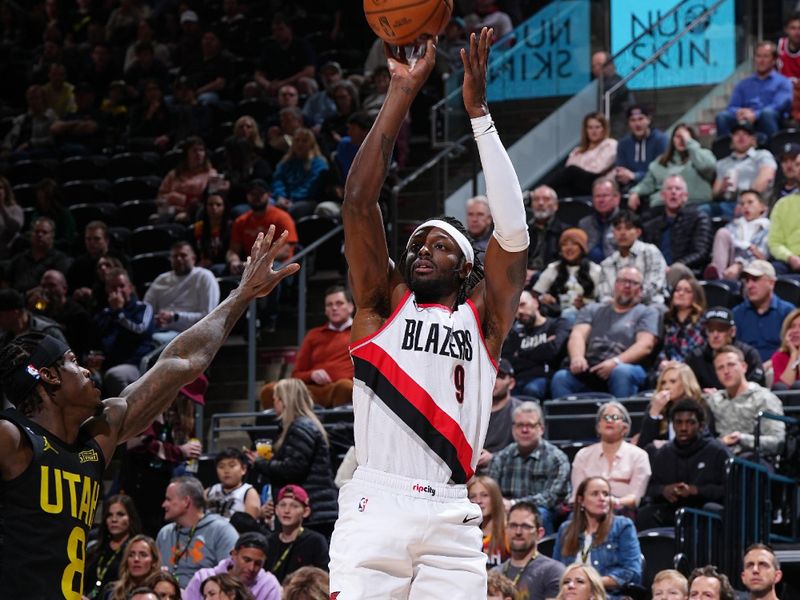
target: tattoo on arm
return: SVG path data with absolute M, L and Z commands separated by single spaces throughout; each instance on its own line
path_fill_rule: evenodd
M 381 134 L 381 151 L 383 159 L 384 168 L 384 172 L 388 172 L 389 167 L 391 159 L 393 147 L 394 146 L 393 142 L 390 138 L 383 134 Z

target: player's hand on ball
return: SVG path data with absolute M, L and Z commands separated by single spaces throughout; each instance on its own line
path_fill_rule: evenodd
M 274 243 L 275 226 L 271 226 L 266 234 L 260 233 L 253 245 L 251 253 L 246 262 L 239 286 L 239 289 L 256 299 L 265 296 L 273 290 L 281 280 L 297 272 L 301 266 L 295 263 L 286 265 L 276 271 L 273 267 L 274 260 L 286 243 L 288 232 L 284 231 Z
M 409 83 L 413 86 L 410 91 L 416 93 L 421 89 L 435 65 L 436 53 L 435 38 L 429 37 L 419 43 L 424 43 L 424 54 L 413 60 L 409 60 L 404 46 L 397 47 L 397 55 L 393 51 L 392 46 L 384 42 L 384 51 L 386 56 L 391 77 L 391 84 L 398 85 L 405 91 Z
M 493 37 L 493 29 L 484 27 L 478 36 L 471 32 L 469 42 L 469 50 L 461 49 L 461 57 L 464 68 L 464 78 L 462 92 L 465 108 L 471 119 L 488 114 L 488 107 L 486 98 L 487 76 L 489 52 Z

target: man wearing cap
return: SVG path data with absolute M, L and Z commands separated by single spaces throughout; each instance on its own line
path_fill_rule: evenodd
M 560 236 L 567 227 L 557 216 L 559 201 L 556 191 L 547 185 L 541 185 L 527 193 L 531 217 L 528 223 L 528 229 L 530 240 L 528 255 L 528 282 L 535 275 L 541 273 L 546 267 L 559 258 L 559 248 Z M 588 248 L 583 248 L 585 254 Z
M 281 527 L 268 538 L 269 547 L 265 569 L 270 572 L 282 583 L 289 574 L 304 566 L 313 566 L 328 571 L 328 543 L 324 536 L 314 530 L 303 527 L 303 522 L 310 516 L 312 508 L 309 504 L 309 498 L 307 493 L 300 485 L 290 484 L 283 487 L 278 493 L 275 514 Z
M 318 134 L 321 128 L 323 121 L 329 117 L 334 116 L 337 112 L 336 104 L 333 98 L 333 86 L 337 83 L 342 80 L 342 69 L 339 63 L 334 61 L 329 61 L 320 68 L 319 72 L 322 89 L 308 98 L 303 107 L 303 115 L 307 124 Z
M 781 275 L 790 274 L 794 275 L 800 273 L 800 194 L 791 194 L 780 198 L 773 208 L 770 217 L 770 226 L 767 238 L 767 243 L 776 273 Z
M 514 370 L 509 360 L 505 358 L 501 358 L 498 364 L 498 371 L 492 394 L 492 407 L 484 446 L 478 461 L 478 469 L 485 470 L 495 453 L 513 442 L 512 429 L 512 412 L 522 401 L 510 394 L 515 386 Z
M 541 401 L 548 398 L 549 381 L 563 357 L 570 332 L 570 324 L 566 319 L 547 317 L 541 314 L 539 299 L 528 291 L 522 291 L 515 320 L 503 346 L 502 356 L 510 361 L 514 371 L 517 393 L 534 397 Z
M 192 10 L 185 10 L 180 14 L 179 23 L 181 30 L 176 48 L 172 53 L 173 65 L 182 68 L 186 67 L 195 62 L 199 61 L 202 54 L 202 46 L 201 42 L 202 32 L 200 25 L 199 18 L 196 12 Z
M 214 567 L 201 569 L 195 573 L 182 595 L 183 600 L 204 600 L 200 591 L 203 581 L 213 575 L 228 574 L 237 579 L 248 588 L 255 600 L 281 600 L 281 589 L 279 581 L 273 574 L 263 569 L 268 555 L 268 542 L 265 536 L 256 532 L 248 532 L 243 534 L 238 538 L 230 556 L 223 559 Z
M 621 188 L 626 189 L 640 182 L 648 170 L 649 164 L 655 160 L 666 150 L 668 143 L 667 136 L 657 128 L 651 128 L 651 116 L 649 110 L 641 105 L 633 104 L 626 111 L 626 116 L 629 133 L 620 140 L 617 147 L 617 157 L 614 175 Z M 633 210 L 638 210 L 638 206 L 632 206 L 629 200 L 628 206 Z
M 772 188 L 777 168 L 776 162 L 769 150 L 757 148 L 757 141 L 752 123 L 744 120 L 734 123 L 731 129 L 731 154 L 719 160 L 716 166 L 716 177 L 712 189 L 712 194 L 715 199 L 726 199 L 731 215 L 734 202 L 739 192 L 748 189 L 754 189 L 764 195 L 768 196 Z
M 743 270 L 741 275 L 745 300 L 732 309 L 739 339 L 755 348 L 765 363 L 781 345 L 780 333 L 784 318 L 795 308 L 792 304 L 778 297 L 774 292 L 776 273 L 772 264 L 764 260 L 753 260 Z
M 152 305 L 155 316 L 156 330 L 152 338 L 159 343 L 166 343 L 198 321 L 219 303 L 219 285 L 213 274 L 207 269 L 196 266 L 196 255 L 192 246 L 187 241 L 174 242 L 170 251 L 170 259 L 172 270 L 158 276 L 148 288 L 143 301 Z
M 0 503 L 4 507 L 0 531 L 0 587 L 5 598 L 81 597 L 87 535 L 94 522 L 96 503 L 101 494 L 103 475 L 117 447 L 138 435 L 172 403 L 178 390 L 204 372 L 236 322 L 254 299 L 271 292 L 281 279 L 298 271 L 294 264 L 277 271 L 273 270 L 274 256 L 286 239 L 272 243 L 273 231 L 256 242 L 238 288 L 208 316 L 182 334 L 166 348 L 154 366 L 120 396 L 102 401 L 99 392 L 66 344 L 49 336 L 22 335 L 0 350 L 0 381 L 7 396 L 16 408 L 0 414 Z M 202 538 L 196 528 L 194 541 L 177 527 L 171 532 L 183 534 L 179 540 L 173 536 L 164 546 L 166 558 L 194 552 Z M 197 483 L 198 503 L 203 501 L 203 488 Z M 225 555 L 235 545 L 235 529 Z M 47 496 L 40 493 L 46 486 L 51 491 Z M 223 555 L 206 566 L 218 564 Z M 172 544 L 180 544 L 172 556 Z
M 732 345 L 741 350 L 747 364 L 746 379 L 764 386 L 765 382 L 763 364 L 757 349 L 736 339 L 736 326 L 732 310 L 725 307 L 717 306 L 708 309 L 703 316 L 706 342 L 703 346 L 693 349 L 686 358 L 685 362 L 693 371 L 701 388 L 705 390 L 712 389 L 720 389 L 722 385 L 717 377 L 713 362 L 714 353 L 723 346 Z
M 781 147 L 779 155 L 780 168 L 774 188 L 774 197 L 773 204 L 782 197 L 800 192 L 800 165 L 798 159 L 798 155 L 800 155 L 800 144 L 792 142 L 787 142 Z
M 777 49 L 775 43 L 768 41 L 760 41 L 755 48 L 754 61 L 755 73 L 737 83 L 733 91 L 726 110 L 716 116 L 717 136 L 721 137 L 733 132 L 736 124 L 743 121 L 753 126 L 755 130 L 767 138 L 771 136 L 780 129 L 782 120 L 787 116 L 791 106 L 793 90 L 791 81 L 776 70 Z

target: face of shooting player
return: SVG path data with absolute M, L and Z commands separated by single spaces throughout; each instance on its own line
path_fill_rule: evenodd
M 457 243 L 444 231 L 436 227 L 432 227 L 416 232 L 408 242 L 405 270 L 406 282 L 421 302 L 436 302 L 457 290 L 466 278 L 471 265 L 465 262 L 464 257 Z

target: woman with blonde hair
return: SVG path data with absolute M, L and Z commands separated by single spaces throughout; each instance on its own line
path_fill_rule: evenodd
M 559 592 L 555 600 L 606 600 L 607 596 L 602 580 L 598 572 L 590 566 L 579 563 L 575 563 L 568 566 L 562 575 L 559 585 Z
M 328 162 L 322 154 L 312 130 L 300 126 L 293 134 L 291 147 L 278 164 L 273 177 L 272 192 L 278 206 L 287 210 L 295 220 L 313 213 L 321 195 L 325 172 L 329 169 Z
M 488 556 L 487 565 L 488 570 L 499 565 L 509 558 L 510 551 L 506 528 L 506 514 L 504 508 L 502 493 L 496 481 L 491 477 L 484 475 L 477 475 L 467 484 L 468 497 L 470 501 L 480 506 L 483 519 L 480 525 L 483 533 L 483 552 Z
M 143 585 L 146 580 L 160 571 L 161 563 L 161 556 L 154 539 L 146 535 L 139 534 L 130 539 L 124 551 L 119 573 L 119 578 L 113 586 L 109 600 L 127 600 L 129 593 L 134 589 Z
M 584 567 L 594 566 L 601 577 L 601 583 L 610 597 L 620 597 L 624 587 L 630 584 L 640 584 L 642 577 L 641 549 L 634 524 L 629 518 L 614 514 L 611 498 L 611 486 L 604 477 L 587 477 L 578 485 L 573 504 L 572 518 L 559 527 L 552 557 L 567 565 L 578 563 Z
M 704 290 L 698 281 L 693 276 L 683 276 L 675 284 L 671 295 L 667 312 L 664 316 L 664 330 L 662 350 L 659 354 L 659 368 L 663 369 L 667 361 L 683 361 L 694 348 L 702 347 L 705 343 L 703 315 L 706 309 L 706 302 Z
M 22 208 L 18 205 L 10 183 L 5 177 L 0 176 L 0 258 L 4 258 L 8 256 L 11 244 L 21 230 L 24 223 L 24 214 Z
M 774 373 L 772 390 L 781 390 L 800 389 L 800 379 L 798 375 L 800 367 L 800 308 L 796 308 L 785 317 L 781 330 L 781 347 L 770 357 Z
M 314 412 L 313 400 L 304 382 L 298 379 L 289 378 L 278 381 L 273 390 L 274 410 L 280 421 L 280 434 L 273 446 L 274 456 L 268 460 L 259 457 L 252 450 L 247 454 L 254 463 L 255 470 L 269 481 L 275 503 L 279 489 L 289 484 L 299 485 L 308 492 L 311 511 L 309 523 L 334 521 L 338 515 L 337 493 L 332 474 L 328 437 L 326 431 Z
M 260 134 L 258 125 L 253 117 L 249 115 L 243 115 L 236 120 L 233 127 L 233 136 L 246 139 L 255 151 L 259 153 L 263 150 L 264 144 Z

